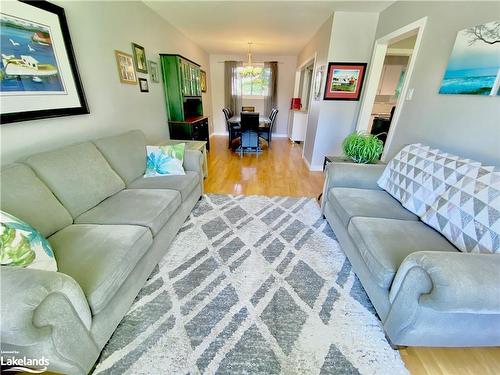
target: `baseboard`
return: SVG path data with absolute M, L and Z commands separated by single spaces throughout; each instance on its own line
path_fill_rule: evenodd
M 286 134 L 272 134 L 272 137 L 275 138 L 286 138 L 289 136 Z
M 323 171 L 323 166 L 321 165 L 311 165 L 307 159 L 303 156 L 302 157 L 307 166 L 310 171 Z
M 223 132 L 219 133 L 217 132 L 215 132 L 211 134 L 210 137 L 215 136 L 228 136 L 228 133 L 227 132 Z

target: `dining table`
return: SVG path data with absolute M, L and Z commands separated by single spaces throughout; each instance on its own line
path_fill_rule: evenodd
M 263 116 L 259 115 L 259 121 L 260 125 L 267 125 L 271 123 L 269 116 Z M 234 115 L 236 116 L 233 116 L 227 120 L 231 123 L 235 124 L 239 124 L 241 121 L 241 116 L 239 115 Z

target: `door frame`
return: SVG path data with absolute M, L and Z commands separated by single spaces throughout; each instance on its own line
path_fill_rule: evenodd
M 314 81 L 315 74 L 317 66 L 317 52 L 310 56 L 301 64 L 296 68 L 296 87 L 294 87 L 294 94 L 298 92 L 300 85 L 300 76 L 301 70 L 312 62 L 313 64 L 313 75 L 312 80 Z M 306 135 L 303 142 L 302 147 L 302 158 L 307 161 L 304 156 L 304 152 L 307 138 L 307 132 L 309 117 L 309 113 L 311 109 L 312 97 L 314 86 L 313 82 L 311 82 L 309 97 L 310 99 L 309 103 L 306 118 Z
M 376 40 L 374 47 L 367 79 L 358 117 L 356 129 L 359 132 L 367 132 L 370 125 L 369 123 L 383 68 L 385 57 L 387 53 L 389 44 L 404 39 L 410 35 L 417 31 L 417 36 L 413 52 L 410 57 L 400 95 L 397 101 L 395 111 L 390 126 L 381 160 L 384 161 L 387 155 L 387 151 L 392 143 L 395 131 L 398 125 L 398 121 L 404 105 L 405 99 L 410 100 L 408 96 L 409 85 L 415 66 L 417 56 L 420 48 L 424 30 L 427 22 L 427 16 L 418 20 L 392 32 Z

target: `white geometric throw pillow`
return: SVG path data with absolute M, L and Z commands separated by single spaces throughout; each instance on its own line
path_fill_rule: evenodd
M 437 230 L 459 249 L 464 252 L 481 253 L 500 253 L 500 170 L 486 166 L 471 168 L 455 185 L 448 187 L 445 191 L 427 211 L 422 217 L 423 221 Z
M 402 203 L 403 207 L 421 217 L 444 191 L 463 177 L 469 169 L 475 166 L 479 167 L 480 163 L 440 151 L 421 144 L 411 144 L 404 147 L 387 165 L 382 175 L 378 181 L 378 185 Z

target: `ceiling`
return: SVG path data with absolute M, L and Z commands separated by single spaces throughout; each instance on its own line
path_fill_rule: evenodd
M 248 48 L 248 42 L 253 42 L 252 50 L 255 55 L 297 55 L 331 14 L 336 11 L 379 12 L 395 1 L 254 1 L 144 1 L 146 5 L 211 54 L 234 54 L 244 56 Z

